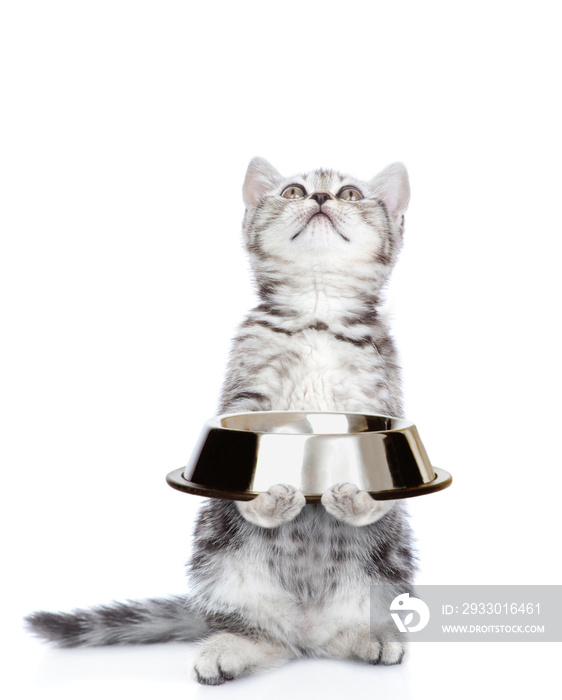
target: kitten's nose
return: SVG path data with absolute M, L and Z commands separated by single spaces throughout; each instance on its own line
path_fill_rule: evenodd
M 327 200 L 332 198 L 332 196 L 329 192 L 321 191 L 311 193 L 310 198 L 313 199 L 318 202 L 319 206 L 323 206 L 321 205 Z

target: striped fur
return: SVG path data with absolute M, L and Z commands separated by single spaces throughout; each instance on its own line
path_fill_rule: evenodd
M 251 262 L 260 303 L 244 318 L 233 341 L 219 407 L 220 413 L 262 410 L 304 410 L 372 412 L 402 417 L 401 385 L 395 347 L 379 309 L 383 291 L 402 244 L 404 216 L 409 196 L 407 174 L 400 164 L 391 165 L 372 180 L 364 182 L 327 169 L 285 178 L 259 157 L 250 163 L 243 190 L 246 209 L 243 226 L 244 241 Z M 204 503 L 196 524 L 193 555 L 189 564 L 190 597 L 122 604 L 66 614 L 35 613 L 27 619 L 33 632 L 62 646 L 75 646 L 203 638 L 194 663 L 194 675 L 200 683 L 215 684 L 301 656 L 344 657 L 385 664 L 400 663 L 405 650 L 387 628 L 376 638 L 369 636 L 369 589 L 372 582 L 385 582 L 394 593 L 410 590 L 416 565 L 404 503 L 391 504 L 375 521 L 357 527 L 335 517 L 337 510 L 319 505 L 298 506 L 296 517 L 275 527 L 255 525 L 240 504 L 213 499 Z M 314 198 L 284 199 L 280 193 L 291 183 L 311 193 L 321 190 L 331 194 L 321 207 Z M 356 202 L 336 198 L 343 186 L 354 186 L 364 197 Z

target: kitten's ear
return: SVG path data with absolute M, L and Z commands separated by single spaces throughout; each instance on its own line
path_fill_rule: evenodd
M 397 162 L 390 165 L 384 169 L 374 178 L 370 182 L 371 188 L 374 195 L 383 200 L 389 214 L 394 218 L 398 218 L 406 211 L 410 197 L 410 191 L 408 175 L 405 166 L 401 163 Z
M 256 205 L 260 201 L 267 191 L 271 189 L 278 182 L 283 179 L 280 174 L 266 159 L 259 157 L 255 157 L 249 164 L 243 187 L 243 196 L 246 207 L 251 207 Z

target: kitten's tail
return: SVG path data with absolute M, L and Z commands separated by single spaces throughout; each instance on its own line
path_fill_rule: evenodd
M 25 618 L 27 629 L 38 637 L 65 648 L 72 647 L 101 646 L 119 644 L 143 644 L 176 641 L 192 641 L 205 636 L 209 630 L 203 618 L 195 613 L 188 599 L 183 596 L 172 596 L 167 598 L 121 603 L 114 603 L 89 609 L 75 610 L 69 613 L 34 612 Z

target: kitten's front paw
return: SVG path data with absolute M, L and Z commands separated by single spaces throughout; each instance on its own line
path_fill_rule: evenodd
M 337 519 L 354 526 L 363 526 L 375 522 L 391 509 L 394 501 L 376 501 L 365 491 L 361 490 L 353 484 L 344 482 L 331 487 L 322 495 L 321 502 L 329 513 Z
M 284 484 L 278 484 L 271 487 L 265 492 L 261 493 L 251 501 L 243 502 L 238 501 L 237 506 L 243 517 L 254 524 L 269 528 L 276 527 L 293 519 L 301 510 L 305 504 L 305 498 L 301 491 L 290 485 Z

